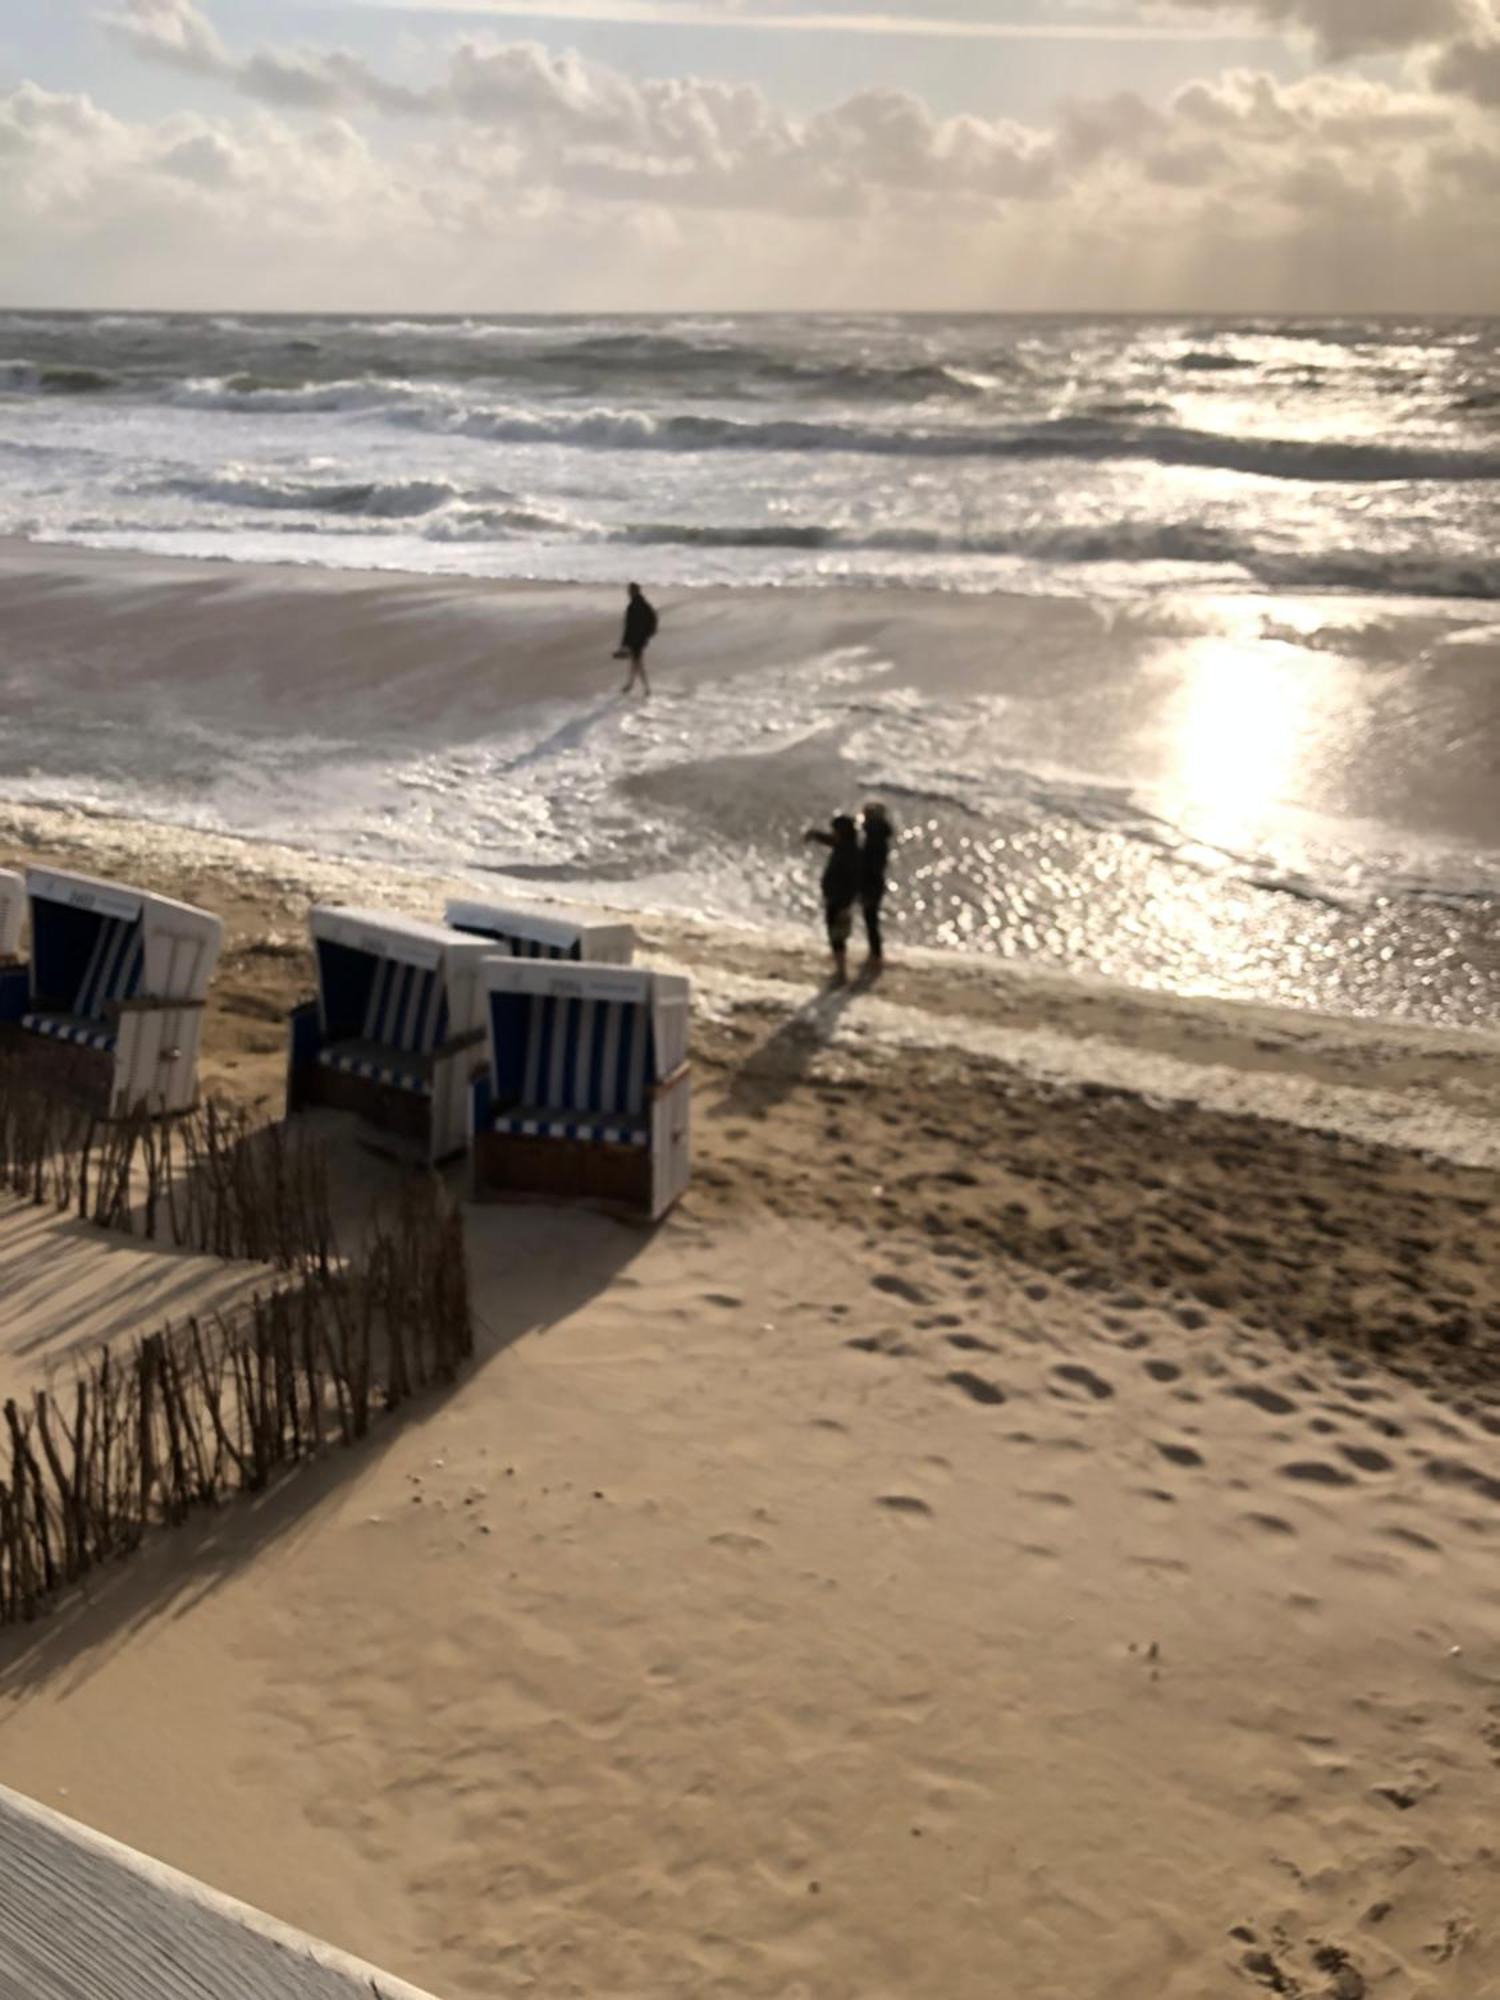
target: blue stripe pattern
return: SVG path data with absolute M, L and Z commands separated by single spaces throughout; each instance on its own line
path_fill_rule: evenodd
M 377 960 L 364 1022 L 363 1039 L 405 1054 L 430 1055 L 448 1038 L 449 1012 L 445 987 L 439 969 L 426 970 L 391 959 Z
M 576 942 L 570 946 L 544 943 L 540 940 L 497 934 L 497 941 L 507 946 L 510 957 L 518 959 L 560 961 L 578 961 L 581 957 L 581 944 Z
M 637 1143 L 637 1134 L 627 1128 L 645 1120 L 649 1085 L 654 1079 L 654 1036 L 649 1006 L 640 1002 L 494 994 L 491 998 L 494 1047 L 497 1053 L 496 1096 L 519 1108 L 496 1119 L 496 1128 L 550 1136 L 607 1138 L 618 1143 Z
M 22 1026 L 30 1031 L 61 1041 L 112 1053 L 118 1045 L 118 1030 L 108 1018 L 109 1010 L 139 994 L 144 972 L 144 934 L 139 919 L 99 916 L 74 1001 L 69 1013 L 29 1012 L 22 1016 Z
M 28 1030 L 61 1040 L 110 1052 L 116 1048 L 118 1035 L 103 1025 L 58 1015 L 28 1013 L 22 1017 L 21 1025 Z
M 430 1090 L 430 1079 L 419 1072 L 405 1069 L 393 1064 L 381 1062 L 343 1046 L 321 1049 L 318 1059 L 321 1064 L 365 1079 L 390 1085 L 419 1094 L 427 1094 Z
M 73 1008 L 75 1015 L 94 1020 L 103 1018 L 107 1006 L 136 996 L 140 987 L 144 961 L 144 939 L 140 920 L 102 917 Z
M 647 1148 L 651 1142 L 649 1130 L 644 1122 L 628 1125 L 609 1124 L 605 1119 L 559 1119 L 503 1112 L 493 1120 L 493 1130 L 513 1135 L 566 1138 Z

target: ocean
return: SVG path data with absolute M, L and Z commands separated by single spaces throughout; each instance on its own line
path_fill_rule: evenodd
M 254 713 L 214 670 L 177 675 L 170 701 L 116 632 L 109 714 L 79 721 L 72 653 L 43 672 L 0 633 L 0 796 L 139 815 L 336 851 L 767 922 L 810 916 L 814 891 L 798 823 L 879 790 L 900 820 L 897 937 L 1173 987 L 1459 1025 L 1493 1020 L 1500 997 L 1500 321 L 890 317 L 466 318 L 0 313 L 0 537 L 226 564 L 616 588 L 638 576 L 665 610 L 652 708 L 623 712 L 605 679 L 492 707 L 492 676 L 450 679 L 427 715 L 393 707 L 395 684 L 340 656 L 317 670 L 343 693 L 338 730 L 296 690 Z M 694 609 L 716 587 L 749 594 L 776 646 L 707 663 Z M 827 601 L 831 629 L 788 605 Z

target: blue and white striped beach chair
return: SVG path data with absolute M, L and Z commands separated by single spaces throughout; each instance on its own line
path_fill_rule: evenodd
M 446 923 L 453 928 L 491 940 L 491 950 L 517 958 L 628 965 L 632 960 L 636 939 L 630 924 L 593 922 L 571 912 L 555 911 L 548 914 L 468 901 L 451 901 L 446 908 Z
M 355 1112 L 368 1127 L 435 1163 L 464 1149 L 467 1131 L 467 1096 L 472 1075 L 484 1060 L 483 994 L 478 973 L 492 945 L 444 927 L 388 912 L 319 907 L 310 915 L 318 978 L 317 998 L 295 1010 L 291 1019 L 287 1098 L 288 1112 L 319 1103 Z
M 487 998 L 488 1066 L 474 1084 L 470 1103 L 475 1196 L 509 1193 L 600 1200 L 659 1218 L 684 1192 L 690 1174 L 690 1074 L 687 1061 L 690 991 L 687 980 L 641 969 L 489 957 L 482 968 Z
M 146 892 L 59 871 L 34 868 L 24 878 L 31 919 L 31 951 L 23 995 L 13 974 L 0 981 L 0 1010 L 29 1043 L 40 1080 L 113 1116 L 143 1108 L 156 1116 L 191 1109 L 196 1100 L 203 1009 L 222 940 L 222 921 L 209 913 Z M 37 1044 L 52 1045 L 55 1053 L 43 1056 Z

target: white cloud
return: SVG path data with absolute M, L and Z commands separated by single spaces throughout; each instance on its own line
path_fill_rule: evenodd
M 1323 70 L 1290 84 L 1247 68 L 1202 78 L 1156 104 L 1132 92 L 1064 104 L 1047 130 L 972 116 L 944 119 L 907 91 L 859 90 L 812 116 L 797 116 L 758 88 L 697 76 L 641 78 L 538 44 L 471 35 L 451 43 L 436 77 L 419 90 L 393 82 L 345 50 L 230 49 L 194 0 L 137 0 L 112 23 L 135 50 L 228 85 L 244 99 L 226 115 L 123 121 L 88 100 L 25 85 L 0 103 L 7 200 L 0 207 L 0 265 L 21 277 L 11 292 L 45 302 L 480 309 L 794 305 L 1169 307 L 1306 310 L 1500 307 L 1500 253 L 1491 224 L 1500 170 L 1500 129 L 1481 106 L 1487 72 L 1476 68 L 1434 90 Z M 1452 42 L 1438 67 L 1459 63 L 1467 42 Z

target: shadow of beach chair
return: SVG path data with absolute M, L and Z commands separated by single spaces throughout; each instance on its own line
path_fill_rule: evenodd
M 515 958 L 630 965 L 636 941 L 634 929 L 628 924 L 590 922 L 566 912 L 549 915 L 468 901 L 451 901 L 447 906 L 445 920 L 449 927 L 491 940 L 491 947 Z
M 143 1110 L 158 1117 L 192 1110 L 197 1100 L 197 1068 L 207 992 L 222 944 L 222 920 L 211 914 L 145 891 L 56 870 L 30 868 L 25 875 L 25 900 L 30 909 L 31 955 L 20 977 L 14 968 L 0 975 L 0 1010 L 11 1046 L 25 1049 L 27 1069 L 43 1087 L 111 1117 Z M 0 883 L 0 926 L 14 925 L 13 892 Z
M 388 912 L 317 906 L 310 915 L 317 970 L 317 997 L 293 1010 L 289 1026 L 287 1113 L 318 1105 L 351 1112 L 390 1148 L 435 1164 L 464 1150 L 467 1136 L 467 1102 L 471 1078 L 484 1061 L 482 962 L 494 946 L 439 925 Z
M 690 1073 L 687 1061 L 690 989 L 686 979 L 635 968 L 551 963 L 489 957 L 482 966 L 487 1008 L 488 1064 L 472 1087 L 470 1124 L 474 1197 L 517 1195 L 590 1200 L 658 1220 L 685 1191 L 690 1171 Z

